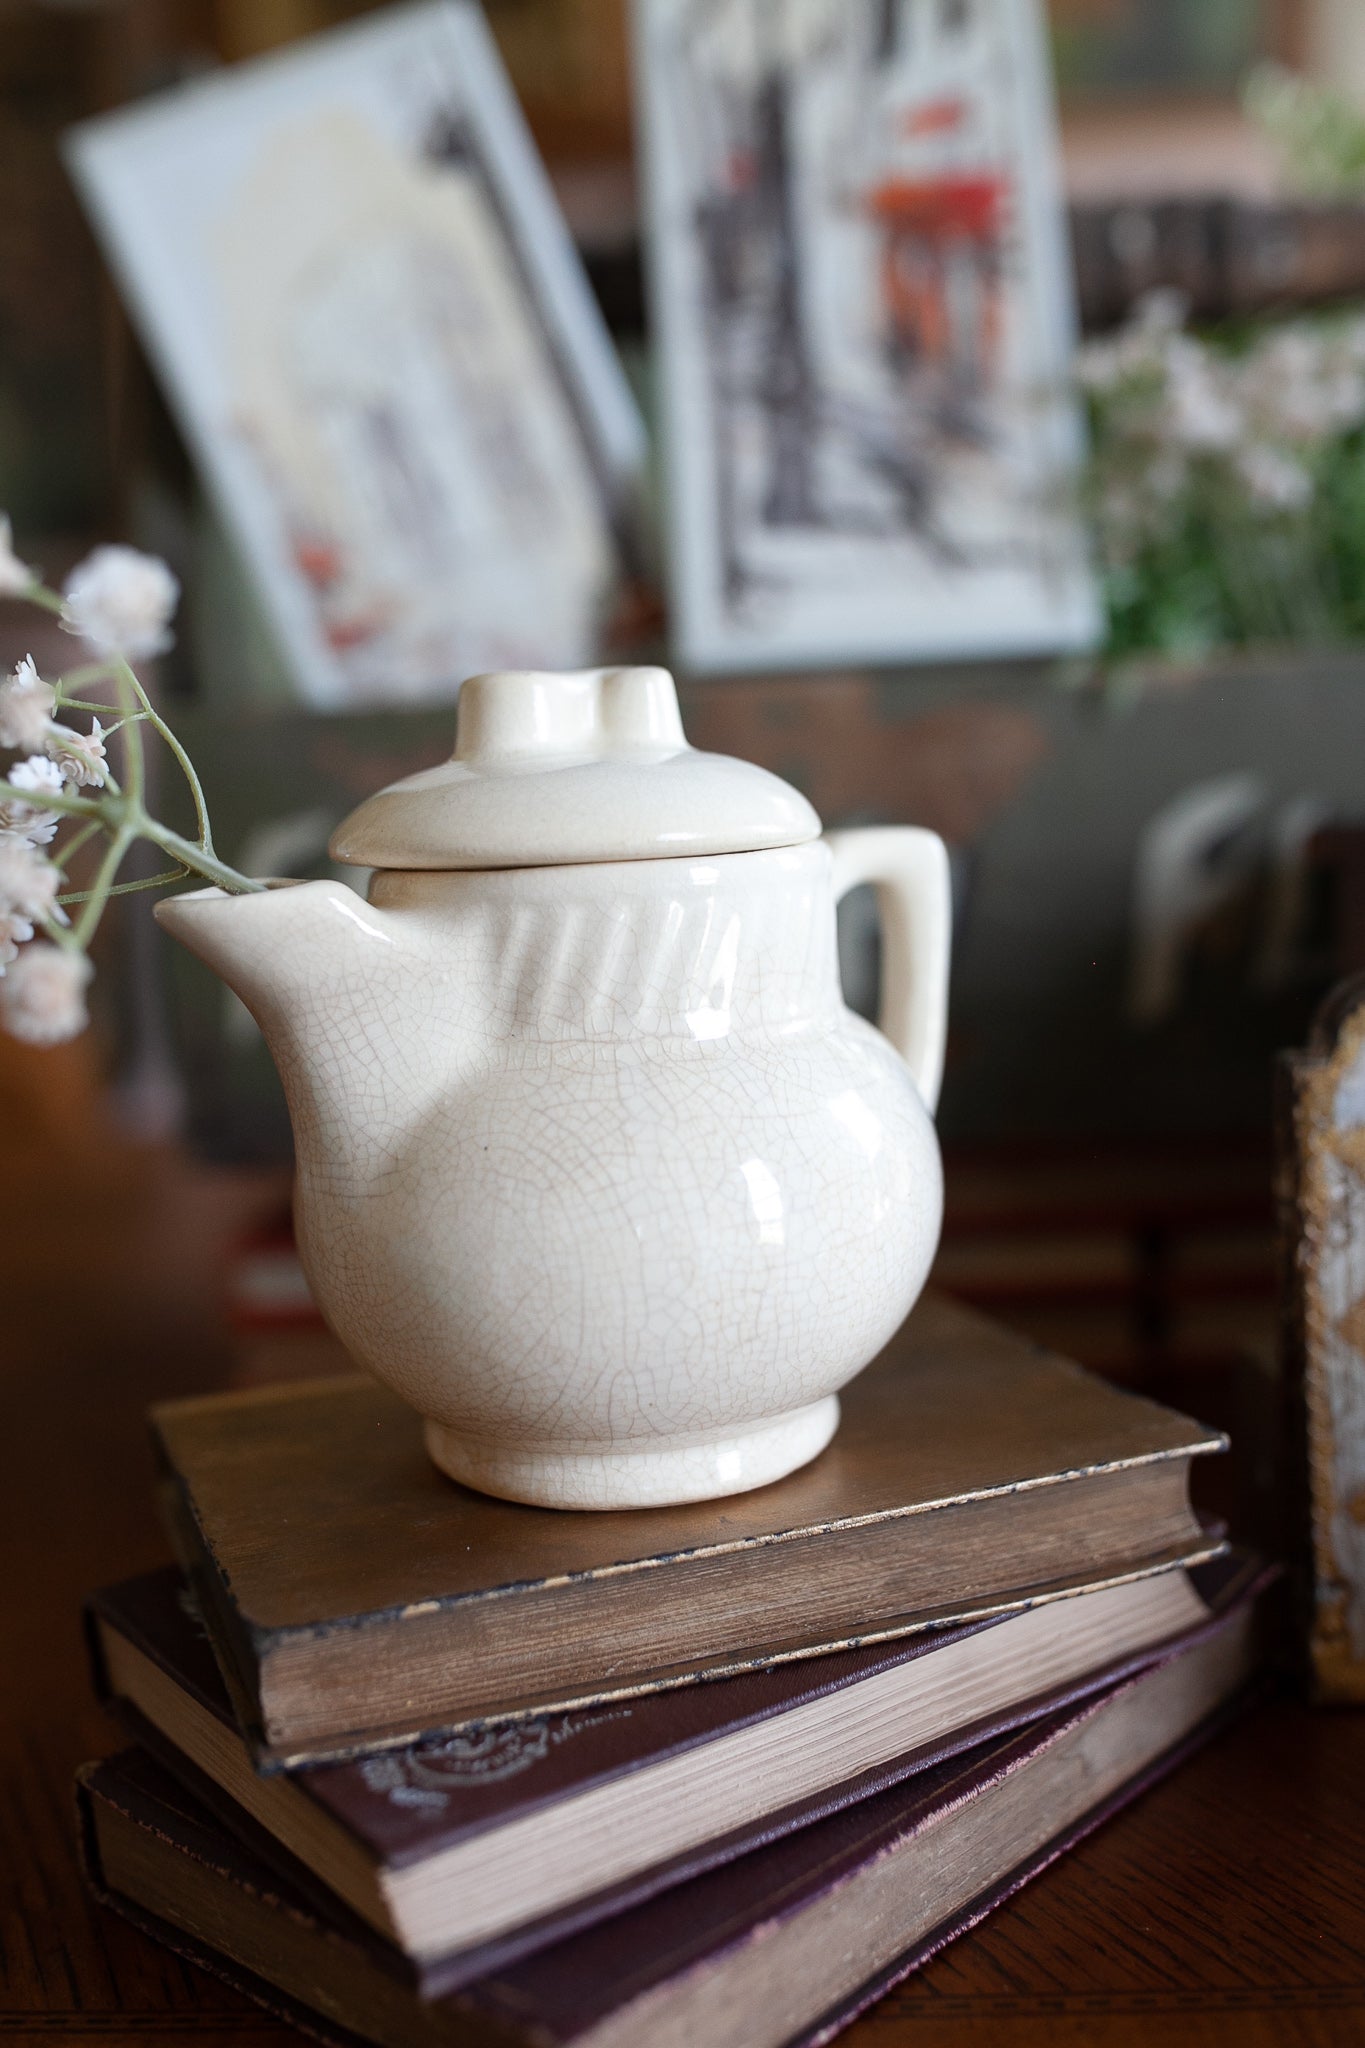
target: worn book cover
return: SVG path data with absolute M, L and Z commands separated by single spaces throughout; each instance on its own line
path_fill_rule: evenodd
M 443 1477 L 426 1458 L 418 1415 L 364 1377 L 176 1401 L 153 1412 L 169 1527 L 210 1626 L 240 1718 L 263 1768 L 341 1754 L 489 1718 L 602 1703 L 668 1685 L 996 1612 L 1208 1557 L 1212 1547 L 1189 1504 L 1190 1460 L 1225 1447 L 1221 1435 L 1104 1382 L 947 1301 L 925 1299 L 890 1348 L 846 1389 L 836 1440 L 813 1464 L 770 1487 L 716 1502 L 616 1513 L 562 1512 L 483 1497 Z
M 738 1855 L 1128 1675 L 1209 1627 L 1257 1581 L 1259 1566 L 1236 1555 L 1186 1575 L 1179 1571 L 1024 1612 L 572 1713 L 490 1725 L 439 1741 L 262 1779 L 238 1739 L 217 1665 L 183 1583 L 170 1569 L 97 1594 L 87 1611 L 96 1687 L 135 1736 L 238 1832 L 243 1811 L 361 1916 L 409 1954 L 424 1993 L 452 1988 L 595 1919 Z
M 1116 1686 L 900 1784 L 425 2005 L 411 1995 L 393 1949 L 325 1911 L 137 1751 L 80 1774 L 86 1863 L 96 1892 L 131 1918 L 265 2003 L 332 2039 L 425 2043 L 524 2042 L 528 2048 L 622 2048 L 629 2042 L 688 2039 L 713 2048 L 788 2048 L 827 2039 L 875 1997 L 986 1912 L 1180 1757 L 1242 1687 L 1254 1664 L 1254 1615 L 1247 1601 L 1187 1647 Z

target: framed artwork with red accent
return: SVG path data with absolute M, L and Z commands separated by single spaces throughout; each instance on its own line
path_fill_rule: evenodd
M 426 0 L 379 12 L 248 64 L 233 66 L 71 130 L 67 157 L 111 264 L 217 509 L 253 579 L 302 701 L 325 709 L 449 701 L 463 675 L 496 668 L 576 668 L 604 658 L 633 603 L 635 493 L 643 458 L 643 425 L 479 8 L 469 0 Z
M 1080 430 L 1069 379 L 1073 316 L 1045 26 L 1034 0 L 636 0 L 640 124 L 669 527 L 670 592 L 676 644 L 683 663 L 702 671 L 1069 651 L 1094 644 L 1099 620 L 1074 489 Z

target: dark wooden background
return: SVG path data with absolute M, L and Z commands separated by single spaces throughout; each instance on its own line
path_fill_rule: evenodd
M 76 1763 L 115 1746 L 116 1735 L 87 1697 L 77 1620 L 81 1594 L 99 1582 L 149 1566 L 166 1554 L 151 1506 L 142 1413 L 150 1398 L 224 1383 L 233 1363 L 218 1305 L 226 1248 L 280 1194 L 278 1181 L 207 1173 L 171 1153 L 129 1146 L 99 1120 L 74 1047 L 45 1068 L 46 1087 L 14 1098 L 45 1107 L 25 1137 L 12 1104 L 0 1098 L 0 1221 L 4 1282 L 0 1305 L 0 1598 L 4 1607 L 0 1673 L 0 2034 L 6 2042 L 266 2043 L 297 2037 L 84 1899 L 73 1856 L 70 1781 Z M 1281 1698 L 1264 1706 L 883 2002 L 845 2037 L 852 2048 L 1126 2048 L 1155 2041 L 1167 2048 L 1318 2048 L 1365 2041 L 1365 1717 L 1318 1713 Z

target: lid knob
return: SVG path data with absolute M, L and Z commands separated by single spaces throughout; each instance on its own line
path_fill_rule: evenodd
M 686 745 L 672 676 L 661 667 L 629 667 L 562 673 L 511 671 L 473 676 L 463 684 L 458 702 L 455 760 L 472 763 L 530 756 L 546 757 L 603 756 L 628 751 L 671 752 Z
M 619 667 L 560 674 L 520 671 L 477 675 L 464 683 L 459 697 L 454 757 L 398 781 L 366 800 L 336 829 L 330 845 L 334 860 L 375 868 L 426 870 L 498 868 L 737 853 L 799 845 L 819 835 L 821 823 L 804 796 L 777 777 L 752 763 L 694 750 L 685 739 L 673 679 L 661 667 Z

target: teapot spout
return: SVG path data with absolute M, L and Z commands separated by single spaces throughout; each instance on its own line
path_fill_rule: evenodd
M 402 1057 L 403 1004 L 392 995 L 403 979 L 403 956 L 421 943 L 402 918 L 373 906 L 339 883 L 313 880 L 235 896 L 213 887 L 185 893 L 156 904 L 157 921 L 214 970 L 241 999 L 261 1028 L 284 1084 L 301 1164 L 321 1149 L 332 1153 L 339 1143 L 364 1149 L 365 1134 L 382 1122 L 382 1107 L 373 1100 L 376 1081 Z M 348 1163 L 363 1174 L 367 1163 L 358 1155 Z M 366 1101 L 351 1100 L 358 1088 L 368 1090 Z
M 259 893 L 231 895 L 214 886 L 160 900 L 154 910 L 158 922 L 215 971 L 244 1002 L 268 1037 L 280 1025 L 298 1024 L 320 985 L 335 995 L 338 983 L 364 973 L 363 962 L 398 942 L 389 918 L 334 881 L 282 885 Z

